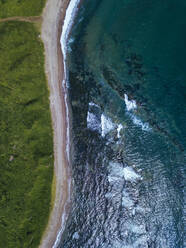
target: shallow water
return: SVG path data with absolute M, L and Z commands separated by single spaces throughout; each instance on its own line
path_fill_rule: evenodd
M 68 48 L 69 90 L 73 119 L 73 140 L 74 154 L 72 167 L 74 190 L 72 208 L 64 234 L 59 247 L 72 248 L 100 247 L 109 248 L 121 247 L 130 248 L 184 248 L 184 197 L 185 159 L 186 135 L 185 131 L 186 111 L 185 97 L 186 89 L 186 70 L 185 65 L 186 45 L 186 2 L 182 0 L 177 1 L 173 0 L 116 0 L 86 0 L 82 4 L 70 37 Z

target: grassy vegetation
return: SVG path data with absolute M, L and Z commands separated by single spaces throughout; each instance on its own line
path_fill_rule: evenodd
M 48 93 L 44 71 L 44 64 L 43 45 L 39 38 L 39 34 L 32 24 L 23 22 L 10 22 L 0 23 L 0 247 L 7 248 L 37 247 L 40 241 L 41 236 L 47 223 L 50 208 L 51 196 L 51 187 L 53 175 L 53 143 L 51 121 L 49 106 Z
M 36 16 L 41 14 L 42 10 L 46 0 L 0 0 L 0 18 L 4 18 L 14 16 Z

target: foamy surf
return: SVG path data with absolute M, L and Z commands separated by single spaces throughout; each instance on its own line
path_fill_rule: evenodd
M 128 166 L 123 168 L 122 164 L 115 162 L 110 162 L 109 165 L 109 172 L 110 170 L 109 180 L 114 180 L 112 179 L 118 180 L 120 178 L 124 178 L 126 181 L 135 182 L 142 179 L 142 177 L 138 174 L 135 172 L 133 168 Z
M 101 108 L 96 104 L 92 102 L 89 102 L 89 109 L 87 115 L 87 128 L 88 128 L 99 133 L 100 133 L 103 138 L 111 131 L 115 129 L 117 130 L 117 137 L 118 139 L 121 138 L 121 130 L 123 129 L 123 125 L 120 123 L 121 124 L 116 124 L 113 120 L 104 113 L 101 113 Z
M 123 125 L 121 124 L 119 124 L 117 128 L 117 137 L 118 139 L 121 138 L 121 134 L 120 133 L 123 128 Z
M 87 128 L 88 128 L 94 131 L 99 131 L 100 127 L 100 123 L 96 115 L 95 114 L 88 111 L 87 118 Z
M 138 117 L 133 114 L 129 113 L 129 117 L 130 116 L 132 120 L 135 125 L 141 127 L 142 130 L 145 131 L 150 131 L 151 129 L 148 123 L 145 123 L 141 121 Z
M 102 132 L 101 133 L 102 137 L 105 137 L 105 135 L 115 128 L 116 128 L 116 126 L 112 121 L 110 118 L 103 114 L 101 116 L 101 128 Z
M 126 95 L 128 94 L 124 94 L 124 99 L 126 107 L 127 112 L 131 119 L 135 125 L 140 127 L 143 131 L 150 131 L 151 129 L 148 123 L 145 123 L 138 117 L 133 113 L 135 109 L 136 110 L 137 109 L 137 105 L 135 100 L 129 100 L 128 96 Z
M 67 87 L 68 89 L 67 82 L 68 78 L 67 77 L 66 57 L 67 49 L 67 41 L 71 28 L 73 24 L 74 18 L 76 14 L 78 9 L 78 5 L 80 1 L 81 0 L 71 0 L 66 10 L 66 12 L 64 22 L 62 28 L 62 32 L 60 42 L 61 44 L 61 48 L 63 56 L 64 72 L 64 78 L 62 82 L 62 86 L 64 91 L 65 100 L 66 112 L 67 128 L 66 147 L 66 151 L 68 162 L 70 161 L 70 135 L 69 116 L 69 112 L 67 98 L 68 100 L 68 96 Z M 64 225 L 66 221 L 67 217 L 65 213 L 63 213 L 61 218 L 61 227 L 57 235 L 56 240 L 52 248 L 57 248 L 61 238 L 61 236 L 64 230 Z M 70 193 L 71 189 L 71 183 L 69 183 L 68 186 L 68 190 Z M 68 203 L 70 200 L 70 195 L 68 198 Z
M 133 110 L 137 108 L 137 105 L 135 100 L 129 100 L 128 96 L 126 95 L 128 94 L 124 94 L 124 99 L 126 106 L 127 110 L 129 111 Z
M 101 111 L 100 107 L 96 104 L 92 102 L 89 102 L 89 109 L 87 115 L 87 128 L 97 132 L 101 133 L 100 116 L 99 112 Z
M 67 87 L 68 89 L 67 82 L 68 78 L 67 77 L 66 57 L 67 52 L 67 41 L 71 28 L 72 27 L 74 18 L 78 9 L 78 5 L 80 1 L 81 0 L 71 0 L 67 8 L 63 25 L 62 30 L 61 38 L 60 40 L 63 57 L 64 69 L 64 78 L 62 84 L 64 90 L 65 96 L 66 113 L 67 125 L 67 140 L 66 149 L 68 160 L 69 162 L 69 157 L 70 151 L 69 153 L 70 142 L 69 123 L 69 112 L 67 100 Z

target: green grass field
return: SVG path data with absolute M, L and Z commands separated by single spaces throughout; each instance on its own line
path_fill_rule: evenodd
M 15 16 L 37 16 L 41 14 L 42 10 L 46 0 L 0 0 L 0 18 L 3 18 Z
M 0 23 L 0 248 L 8 248 L 37 247 L 48 220 L 51 198 L 51 187 L 53 175 L 53 138 L 49 105 L 47 84 L 44 72 L 44 64 L 43 45 L 39 38 L 39 34 L 36 30 L 33 24 L 15 21 L 11 22 Z M 10 2 L 19 2 L 12 0 Z

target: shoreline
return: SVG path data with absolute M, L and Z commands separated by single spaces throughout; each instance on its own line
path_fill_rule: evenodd
M 42 16 L 43 18 L 41 34 L 41 37 L 44 44 L 45 52 L 45 71 L 47 78 L 50 96 L 50 106 L 53 130 L 54 152 L 54 176 L 56 185 L 55 190 L 55 198 L 53 206 L 51 210 L 47 226 L 43 234 L 39 248 L 47 248 L 56 247 L 63 231 L 67 219 L 70 206 L 71 188 L 71 181 L 70 160 L 68 159 L 67 148 L 67 137 L 69 131 L 68 112 L 65 89 L 65 85 L 62 86 L 62 82 L 65 78 L 65 74 L 64 55 L 63 56 L 60 42 L 62 30 L 62 25 L 64 21 L 67 8 L 71 0 L 47 0 Z

